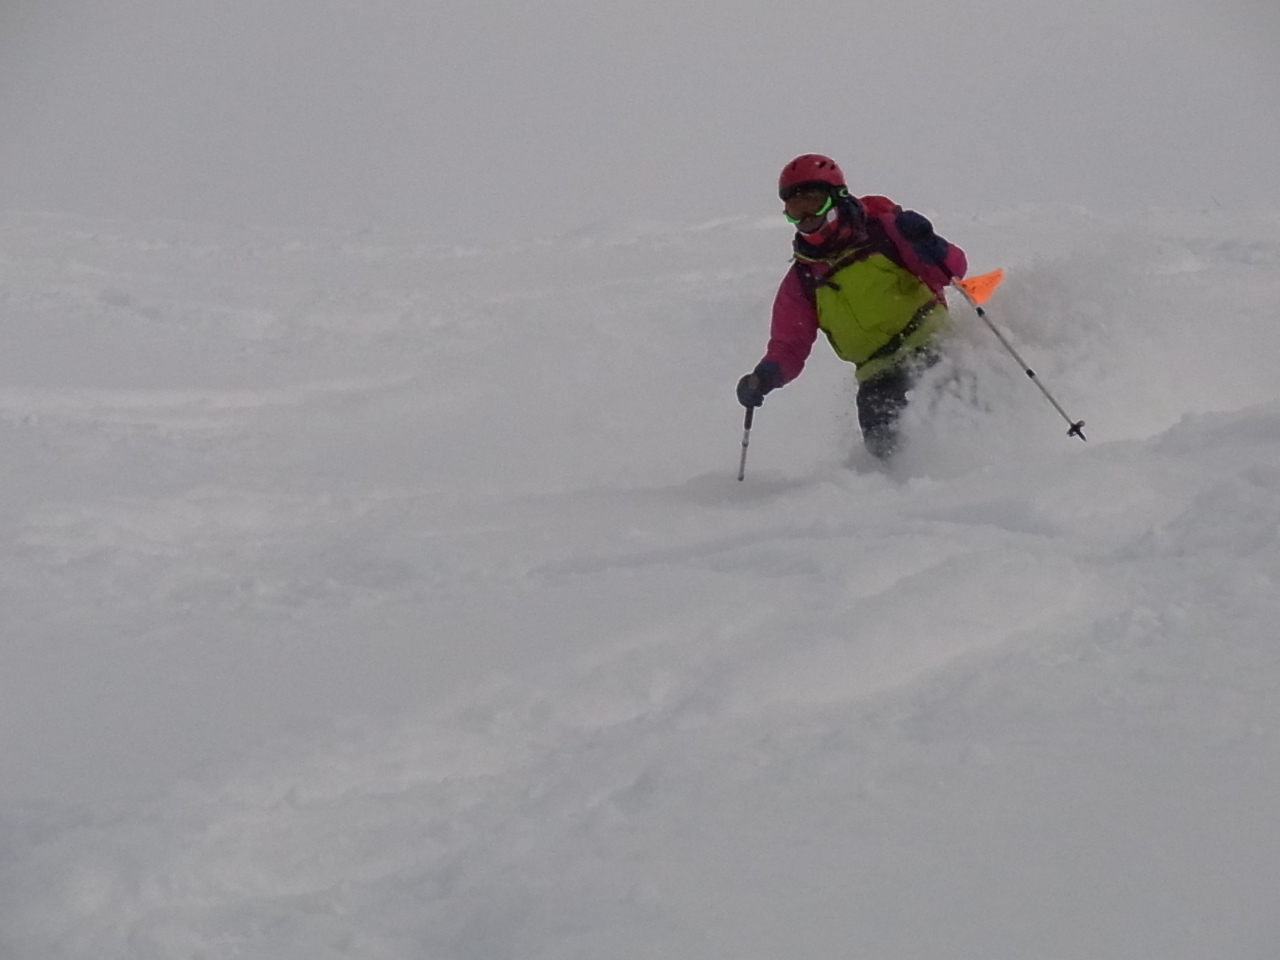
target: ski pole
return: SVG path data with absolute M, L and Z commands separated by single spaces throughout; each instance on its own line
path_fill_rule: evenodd
M 978 301 L 958 282 L 953 282 L 953 286 L 975 310 L 978 316 L 1019 364 L 1023 371 L 1070 426 L 1068 436 L 1077 436 L 1083 441 L 1087 440 L 1082 430 L 1085 424 L 1083 420 L 1073 421 L 1063 408 L 1044 386 L 1035 373 L 1026 363 L 1003 334 L 987 316 L 985 311 Z
M 739 482 L 744 480 L 746 462 L 754 411 L 755 407 L 748 407 L 745 414 L 740 464 L 737 478 Z

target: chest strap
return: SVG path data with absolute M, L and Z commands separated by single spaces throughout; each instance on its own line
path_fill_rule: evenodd
M 842 288 L 833 278 L 840 271 L 871 256 L 875 251 L 874 245 L 869 240 L 859 243 L 835 260 L 816 260 L 802 259 L 797 255 L 798 262 L 801 267 L 801 277 L 810 295 L 814 295 L 819 288 L 828 287 L 838 292 Z M 814 271 L 815 264 L 824 264 L 829 268 L 822 277 L 818 277 Z

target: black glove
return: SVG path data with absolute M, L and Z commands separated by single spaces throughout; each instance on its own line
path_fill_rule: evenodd
M 743 406 L 749 408 L 761 406 L 765 395 L 775 389 L 781 379 L 779 366 L 774 361 L 762 361 L 753 372 L 741 378 L 737 386 L 737 398 Z

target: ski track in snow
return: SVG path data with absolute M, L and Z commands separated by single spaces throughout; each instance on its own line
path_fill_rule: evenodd
M 0 311 L 10 344 L 0 362 L 2 667 L 0 689 L 0 952 L 5 958 L 564 960 L 693 957 L 1272 958 L 1280 941 L 1271 901 L 1280 873 L 1274 798 L 1280 785 L 1280 591 L 1280 219 L 1160 211 L 1111 218 L 1068 207 L 935 217 L 979 269 L 1011 270 L 989 312 L 1091 437 L 1082 446 L 983 330 L 966 322 L 910 419 L 911 448 L 886 472 L 856 451 L 847 372 L 818 346 L 804 377 L 771 398 L 756 418 L 745 483 L 733 481 L 741 419 L 731 384 L 758 359 L 788 237 L 776 224 L 737 219 L 685 227 L 612 225 L 498 248 L 440 246 L 383 234 L 295 236 L 178 224 L 104 224 L 30 215 L 0 217 Z

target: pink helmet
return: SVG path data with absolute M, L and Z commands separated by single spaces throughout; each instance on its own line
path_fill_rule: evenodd
M 806 154 L 797 157 L 784 166 L 779 178 L 779 194 L 784 200 L 794 188 L 807 183 L 823 183 L 835 188 L 842 188 L 846 186 L 844 175 L 837 163 L 829 157 L 816 154 Z

